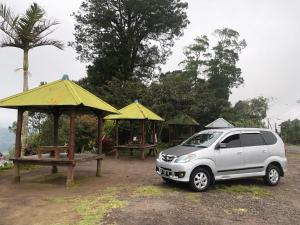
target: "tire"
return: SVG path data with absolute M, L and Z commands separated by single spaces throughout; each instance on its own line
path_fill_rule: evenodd
M 211 183 L 211 176 L 209 172 L 206 169 L 202 168 L 196 168 L 192 173 L 190 177 L 189 185 L 191 189 L 197 192 L 202 192 L 206 191 Z
M 266 174 L 264 178 L 265 181 L 268 185 L 273 186 L 277 185 L 279 183 L 280 179 L 280 170 L 277 166 L 273 165 L 269 165 L 266 170 Z

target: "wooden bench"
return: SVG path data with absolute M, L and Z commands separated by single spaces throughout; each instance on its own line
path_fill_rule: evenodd
M 59 159 L 60 158 L 59 155 L 61 153 L 67 152 L 68 150 L 68 146 L 41 146 L 37 148 L 38 157 L 41 158 L 42 158 L 42 154 L 48 153 L 52 153 L 52 157 L 53 155 L 55 159 Z
M 141 150 L 141 159 L 145 160 L 145 152 L 148 148 L 153 154 L 153 156 L 156 155 L 157 151 L 156 149 L 157 145 L 155 144 L 148 144 L 144 145 L 138 144 L 128 144 L 124 145 L 119 145 L 114 147 L 115 149 L 116 154 L 116 158 L 120 157 L 119 156 L 119 150 L 122 149 L 128 149 L 132 152 L 134 150 Z

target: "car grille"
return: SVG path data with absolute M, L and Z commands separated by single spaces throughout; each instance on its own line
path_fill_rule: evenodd
M 170 155 L 162 154 L 162 160 L 166 162 L 169 162 L 173 161 L 174 157 L 175 158 L 177 157 L 173 155 Z

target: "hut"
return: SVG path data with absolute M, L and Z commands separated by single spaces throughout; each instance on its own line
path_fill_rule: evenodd
M 0 100 L 0 107 L 4 108 L 17 109 L 18 111 L 16 132 L 15 155 L 11 160 L 13 161 L 15 170 L 14 179 L 15 182 L 20 182 L 20 164 L 26 164 L 45 165 L 52 166 L 52 172 L 57 173 L 57 166 L 64 166 L 68 167 L 66 185 L 71 186 L 74 182 L 74 168 L 77 163 L 96 159 L 97 163 L 96 176 L 101 176 L 101 166 L 104 156 L 102 153 L 101 135 L 104 113 L 118 113 L 118 110 L 73 82 L 69 80 L 66 75 L 62 80 L 55 81 L 21 93 Z M 23 114 L 26 111 L 39 112 L 51 114 L 54 122 L 53 127 L 53 146 L 41 146 L 37 148 L 38 155 L 26 156 L 21 156 L 21 141 Z M 96 154 L 75 154 L 75 131 L 76 115 L 89 113 L 96 115 L 98 119 L 98 145 Z M 69 140 L 67 146 L 58 146 L 58 129 L 59 117 L 63 114 L 68 115 L 70 119 L 69 132 Z
M 116 120 L 115 139 L 115 143 L 114 150 L 116 154 L 116 157 L 119 157 L 119 150 L 130 149 L 131 155 L 133 150 L 141 150 L 141 158 L 145 160 L 145 151 L 149 149 L 149 154 L 152 150 L 153 155 L 156 155 L 157 151 L 156 146 L 157 148 L 157 142 L 155 126 L 156 126 L 155 122 L 164 121 L 161 117 L 156 114 L 141 104 L 136 100 L 135 102 L 119 110 L 120 114 L 116 115 L 115 114 L 106 116 L 104 119 L 107 120 Z M 130 136 L 129 140 L 124 143 L 119 143 L 119 121 L 129 121 L 130 125 Z M 145 122 L 151 122 L 151 136 L 152 138 L 151 143 L 147 143 L 146 139 L 145 128 Z M 135 136 L 133 130 L 133 123 L 137 121 L 140 125 L 140 137 Z
M 171 146 L 176 145 L 180 143 L 186 139 L 194 134 L 197 126 L 199 126 L 199 123 L 194 119 L 188 115 L 182 113 L 167 121 L 166 124 L 168 125 L 169 135 L 169 145 Z
M 205 128 L 212 129 L 228 128 L 233 128 L 234 126 L 230 123 L 229 122 L 222 118 L 219 118 L 209 124 L 205 126 Z

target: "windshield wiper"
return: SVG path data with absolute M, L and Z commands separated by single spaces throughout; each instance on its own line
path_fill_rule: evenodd
M 183 144 L 183 146 L 194 147 L 195 147 L 195 145 L 189 144 Z
M 198 145 L 195 147 L 206 148 L 208 147 L 203 145 Z

